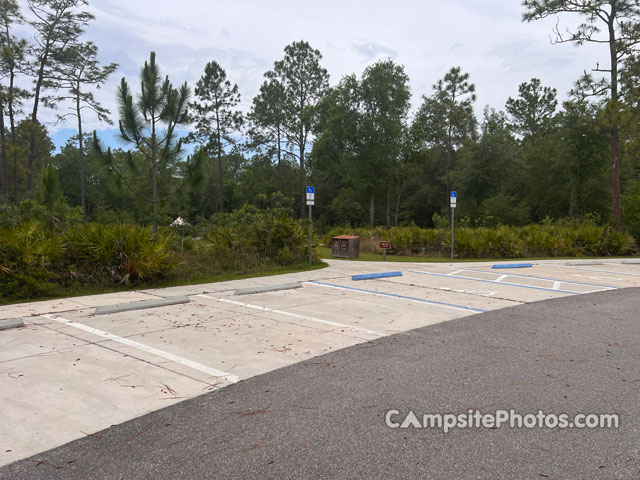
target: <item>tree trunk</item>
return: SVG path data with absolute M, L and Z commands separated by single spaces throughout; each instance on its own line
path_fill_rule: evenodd
M 157 180 L 157 151 L 155 123 L 155 116 L 152 119 L 152 133 L 151 138 L 152 150 L 151 154 L 152 176 L 152 194 L 153 216 L 153 232 L 154 240 L 157 239 L 158 227 L 158 206 L 159 201 L 158 197 Z
M 0 100 L 0 192 L 6 197 L 8 197 L 8 180 L 7 165 L 6 142 L 5 135 L 4 112 L 4 105 Z
M 13 163 L 12 167 L 13 173 L 13 201 L 16 202 L 18 201 L 18 187 L 17 164 L 17 159 L 15 149 L 15 142 L 12 145 L 12 157 Z
M 395 221 L 394 223 L 397 228 L 398 225 L 399 209 L 400 205 L 401 195 L 402 190 L 399 186 L 398 189 L 396 199 L 395 217 Z
M 78 81 L 76 99 L 76 112 L 78 123 L 78 140 L 79 162 L 80 188 L 80 203 L 83 214 L 83 221 L 86 222 L 86 209 L 85 186 L 84 161 L 82 121 L 81 120 L 81 107 L 79 91 L 80 91 L 80 86 Z
M 450 172 L 451 168 L 452 146 L 452 127 L 451 112 L 449 111 L 448 119 L 447 134 L 447 156 L 446 163 L 447 161 L 446 170 L 446 181 L 447 187 L 446 196 L 448 197 L 451 191 Z M 455 101 L 456 97 L 455 94 L 456 90 L 454 84 L 454 90 L 452 96 L 452 104 L 455 105 Z M 449 213 L 449 219 L 451 219 L 451 209 L 448 209 Z
M 614 220 L 617 228 L 620 229 L 622 224 L 619 171 L 620 159 L 618 105 L 618 59 L 617 44 L 615 34 L 615 23 L 616 16 L 615 5 L 612 5 L 612 10 L 610 15 L 608 24 L 610 57 L 611 65 L 611 106 L 614 110 L 613 115 L 614 123 L 611 127 L 611 145 L 612 167 L 613 207 Z
M 306 180 L 304 159 L 305 149 L 304 137 L 301 131 L 300 142 L 300 147 L 299 151 L 300 155 L 300 186 L 301 198 L 300 213 L 300 217 L 303 221 L 305 218 L 306 192 L 306 187 L 305 182 Z
M 277 138 L 277 184 L 278 190 L 282 193 L 284 187 L 283 186 L 284 183 L 283 178 L 281 159 L 282 152 L 281 151 L 281 128 L 279 124 L 276 126 Z
M 218 171 L 219 178 L 218 187 L 218 198 L 219 212 L 224 214 L 224 189 L 223 191 L 224 186 L 223 175 L 222 156 L 219 150 L 217 155 Z
M 40 93 L 43 81 L 45 66 L 48 60 L 48 53 L 49 43 L 41 59 L 34 94 L 34 102 L 31 117 L 31 124 L 29 139 L 29 151 L 27 161 L 27 172 L 26 187 L 28 193 L 33 189 L 33 164 L 35 157 L 35 146 L 36 134 L 35 127 L 37 123 L 37 116 L 40 97 Z
M 387 188 L 386 217 L 386 227 L 390 229 L 391 224 L 390 217 L 390 186 L 388 183 Z
M 370 195 L 370 210 L 369 214 L 370 218 L 370 227 L 372 228 L 374 227 L 375 219 L 374 215 L 375 211 L 375 199 L 373 191 Z
M 219 177 L 218 196 L 218 201 L 219 213 L 224 213 L 224 183 L 223 178 L 222 155 L 222 141 L 220 127 L 219 111 L 216 108 L 216 124 L 217 146 L 218 173 Z M 216 104 L 218 103 L 216 96 Z
M 18 185 L 17 174 L 16 143 L 15 113 L 13 108 L 14 96 L 14 88 L 15 74 L 12 66 L 11 68 L 8 95 L 8 106 L 10 126 L 11 142 L 11 155 L 13 162 L 13 201 L 17 203 L 17 183 Z M 7 178 L 7 188 L 8 186 L 8 176 Z
M 157 179 L 157 165 L 154 160 L 152 163 L 152 194 L 153 216 L 153 229 L 154 239 L 157 235 L 158 231 L 158 202 Z
M 618 125 L 613 125 L 611 131 L 612 164 L 612 176 L 613 198 L 613 210 L 615 223 L 617 228 L 620 229 L 622 225 L 622 219 L 621 206 L 620 191 L 619 168 L 619 136 Z

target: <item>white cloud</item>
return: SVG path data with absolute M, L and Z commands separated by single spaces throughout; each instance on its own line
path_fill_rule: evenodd
M 232 2 L 193 0 L 178 2 L 167 0 L 148 2 L 125 0 L 92 0 L 91 9 L 97 19 L 88 28 L 86 36 L 98 45 L 103 63 L 116 62 L 121 66 L 98 95 L 116 118 L 115 88 L 124 75 L 134 90 L 138 87 L 137 74 L 152 49 L 156 51 L 158 64 L 175 85 L 186 81 L 193 86 L 209 60 L 217 60 L 226 70 L 230 81 L 238 83 L 243 97 L 242 108 L 247 110 L 263 79 L 263 73 L 282 57 L 284 45 L 304 38 L 323 53 L 323 66 L 329 70 L 333 85 L 345 74 L 360 73 L 375 59 L 390 57 L 404 65 L 411 80 L 414 109 L 419 104 L 422 94 L 430 94 L 432 85 L 453 66 L 460 65 L 464 71 L 469 72 L 478 92 L 478 114 L 486 104 L 501 110 L 508 96 L 515 96 L 521 82 L 537 77 L 564 95 L 583 71 L 593 66 L 600 51 L 590 45 L 578 48 L 568 45 L 552 45 L 547 38 L 556 19 L 522 24 L 523 8 L 518 3 L 499 0 L 456 0 L 441 2 L 363 0 L 311 2 L 288 0 L 239 0 Z M 88 129 L 102 127 L 93 120 L 88 119 Z M 45 112 L 42 119 L 51 120 L 53 115 Z

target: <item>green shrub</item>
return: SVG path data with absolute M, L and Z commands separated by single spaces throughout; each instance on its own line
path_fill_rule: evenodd
M 454 243 L 456 256 L 462 258 L 474 258 L 478 257 L 480 253 L 477 246 L 477 238 L 475 229 L 464 227 L 456 229 Z M 446 250 L 443 254 L 445 257 L 450 250 L 451 242 L 450 235 L 448 235 Z
M 233 271 L 242 272 L 266 267 L 271 264 L 284 266 L 298 264 L 308 260 L 308 233 L 305 226 L 291 217 L 287 209 L 279 207 L 260 209 L 254 206 L 247 205 L 233 213 L 213 215 L 210 225 L 198 228 L 204 228 L 203 254 L 209 256 L 220 272 Z M 317 253 L 313 251 L 313 257 L 318 260 Z
M 604 227 L 596 225 L 592 222 L 585 222 L 577 227 L 577 242 L 582 251 L 583 254 L 592 256 L 600 254 L 602 251 L 605 232 Z
M 604 240 L 604 252 L 608 255 L 627 255 L 632 253 L 637 250 L 637 245 L 633 237 L 629 234 L 625 232 L 609 231 Z
M 64 240 L 61 236 L 52 234 L 34 219 L 13 228 L 7 227 L 0 229 L 0 298 L 13 298 L 37 296 L 50 294 L 56 286 L 50 282 L 56 279 L 55 269 L 64 253 L 66 245 Z
M 604 227 L 597 225 L 592 218 L 580 224 L 569 221 L 552 222 L 550 221 L 521 227 L 503 226 L 494 228 L 458 226 L 455 233 L 455 252 L 457 258 L 508 258 L 531 257 L 565 257 L 627 255 L 637 252 L 637 245 L 632 236 L 624 232 L 609 231 Z M 360 236 L 361 253 L 380 253 L 378 246 L 379 241 L 388 240 L 392 242 L 392 253 L 404 255 L 423 255 L 441 257 L 449 256 L 450 249 L 450 228 L 422 229 L 414 226 L 387 228 L 377 227 L 373 229 L 367 228 L 333 228 L 326 233 L 323 238 L 325 244 L 329 245 L 332 237 L 347 234 Z
M 33 220 L 15 225 L 16 211 L 11 211 L 9 226 L 0 227 L 0 298 L 16 300 L 58 294 L 66 288 L 79 284 L 109 287 L 124 284 L 141 284 L 150 280 L 174 275 L 189 278 L 227 273 L 241 274 L 281 266 L 297 265 L 308 260 L 308 238 L 305 226 L 291 217 L 286 206 L 277 206 L 260 209 L 248 206 L 230 214 L 216 215 L 209 224 L 190 229 L 162 228 L 155 236 L 149 227 L 130 225 L 93 223 L 54 228 L 49 221 L 40 222 Z M 198 239 L 182 237 L 197 231 Z
M 495 227 L 503 225 L 520 226 L 524 225 L 529 221 L 530 217 L 529 207 L 523 202 L 519 202 L 515 196 L 500 194 L 496 196 L 485 200 L 481 203 L 481 209 L 483 217 L 482 223 L 486 226 L 491 227 Z
M 621 202 L 623 222 L 638 242 L 640 242 L 640 183 L 635 181 L 630 183 L 626 192 L 622 195 Z
M 167 273 L 173 269 L 177 262 L 170 247 L 172 236 L 160 233 L 155 239 L 150 227 L 118 225 L 86 224 L 74 227 L 68 231 L 67 238 L 69 245 L 69 262 L 78 266 L 80 271 L 86 276 L 117 283 L 127 283 L 134 280 L 145 280 L 155 276 L 160 276 Z

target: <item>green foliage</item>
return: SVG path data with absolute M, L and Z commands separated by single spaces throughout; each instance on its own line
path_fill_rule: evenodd
M 434 213 L 432 217 L 432 221 L 436 229 L 443 229 L 447 228 L 450 224 L 450 220 L 447 218 L 437 213 Z
M 27 221 L 34 220 L 53 229 L 63 229 L 82 222 L 82 212 L 80 208 L 70 206 L 62 195 L 59 195 L 51 210 L 39 202 L 32 200 L 25 200 L 16 205 L 0 205 L 0 227 L 15 227 Z
M 322 99 L 328 87 L 329 73 L 320 64 L 322 56 L 319 50 L 313 49 L 309 43 L 303 40 L 291 43 L 285 47 L 283 59 L 275 62 L 273 70 L 265 73 L 268 83 L 277 88 L 278 92 L 271 92 L 262 98 L 267 101 L 276 101 L 282 103 L 280 108 L 270 108 L 270 112 L 275 112 L 275 116 L 265 118 L 273 118 L 282 128 L 282 133 L 288 145 L 295 148 L 300 168 L 298 189 L 301 217 L 304 217 L 305 207 L 305 182 L 306 178 L 305 157 L 306 148 L 310 133 L 317 120 L 316 110 L 318 102 Z M 279 133 L 276 141 L 280 140 Z
M 481 205 L 482 218 L 482 222 L 485 226 L 494 227 L 502 225 L 521 226 L 527 224 L 530 218 L 528 205 L 520 200 L 515 196 L 500 194 L 483 201 Z
M 117 94 L 118 98 L 120 119 L 119 124 L 121 137 L 124 141 L 134 145 L 144 158 L 150 171 L 151 195 L 145 195 L 133 188 L 119 170 L 113 170 L 126 184 L 128 188 L 152 204 L 153 212 L 153 221 L 154 233 L 158 231 L 160 200 L 158 189 L 158 174 L 162 169 L 171 167 L 171 163 L 175 162 L 181 152 L 182 142 L 177 139 L 176 128 L 188 123 L 187 108 L 190 92 L 186 82 L 175 89 L 166 76 L 163 80 L 156 62 L 156 53 L 152 51 L 141 72 L 141 91 L 135 99 L 125 78 L 122 78 Z M 94 142 L 95 149 L 100 150 L 100 145 L 96 138 Z M 107 152 L 104 159 L 109 162 L 111 152 Z M 194 159 L 200 159 L 200 155 L 194 155 Z
M 262 209 L 246 204 L 244 207 L 230 214 L 219 214 L 212 217 L 211 227 L 206 234 L 207 243 L 205 247 L 213 254 L 212 259 L 225 271 L 230 269 L 241 270 L 248 267 L 254 267 L 271 262 L 281 265 L 288 265 L 303 262 L 308 256 L 307 235 L 305 227 L 291 217 L 289 208 L 279 207 Z
M 506 108 L 511 118 L 510 126 L 518 133 L 525 138 L 530 138 L 537 135 L 545 133 L 552 125 L 553 116 L 557 105 L 557 90 L 550 87 L 542 86 L 541 81 L 537 78 L 532 78 L 530 82 L 525 82 L 519 85 L 519 97 L 516 99 L 509 97 L 506 104 Z
M 52 165 L 48 165 L 43 171 L 42 175 L 40 188 L 37 193 L 38 201 L 46 207 L 49 212 L 53 211 L 54 205 L 58 201 L 61 192 L 60 188 L 60 184 L 57 172 Z
M 131 224 L 135 222 L 134 218 L 130 211 L 119 210 L 115 210 L 111 208 L 98 208 L 95 213 L 94 217 L 95 223 L 108 224 Z
M 109 286 L 146 280 L 164 276 L 177 265 L 176 256 L 169 246 L 172 237 L 161 235 L 154 241 L 150 228 L 118 225 L 112 226 L 96 224 L 77 225 L 64 232 L 55 232 L 35 220 L 30 220 L 17 226 L 0 228 L 0 299 L 16 299 L 55 295 L 66 287 L 77 283 Z
M 616 256 L 628 255 L 638 251 L 637 245 L 631 234 L 616 231 L 604 226 L 598 226 L 592 219 L 580 224 L 569 222 L 557 222 L 529 225 L 521 227 L 501 226 L 494 228 L 481 227 L 477 228 L 464 227 L 456 228 L 455 239 L 455 250 L 457 258 L 502 258 L 547 257 Z M 383 240 L 392 242 L 392 253 L 403 255 L 422 255 L 439 257 L 448 256 L 450 249 L 450 230 L 446 228 L 424 229 L 413 226 L 387 229 L 379 228 L 332 228 L 324 235 L 323 242 L 329 246 L 332 237 L 345 234 L 357 235 L 361 237 L 361 251 L 371 253 L 380 253 L 378 243 Z
M 640 242 L 640 183 L 636 182 L 632 182 L 622 197 L 622 212 L 624 224 L 627 226 L 638 242 Z
M 366 208 L 360 201 L 359 195 L 352 189 L 342 189 L 338 195 L 334 197 L 330 205 L 328 214 L 329 213 L 335 223 L 345 225 L 358 225 L 366 215 Z
M 49 294 L 53 289 L 50 280 L 54 280 L 56 276 L 55 271 L 64 252 L 66 245 L 63 238 L 58 235 L 52 235 L 51 232 L 33 219 L 13 228 L 9 227 L 0 228 L 0 298 L 11 298 L 30 297 Z
M 195 130 L 188 136 L 187 140 L 199 144 L 209 155 L 216 155 L 218 163 L 218 212 L 224 212 L 224 181 L 223 154 L 228 148 L 237 143 L 233 135 L 238 135 L 243 122 L 242 114 L 237 110 L 237 106 L 240 102 L 240 95 L 237 84 L 233 84 L 227 79 L 226 72 L 215 60 L 206 64 L 204 73 L 197 83 L 195 94 L 199 101 L 188 104 L 191 109 L 190 120 L 195 123 Z
M 213 215 L 212 221 L 182 228 L 164 227 L 156 235 L 150 227 L 118 224 L 80 223 L 61 225 L 51 228 L 48 222 L 39 222 L 33 219 L 22 223 L 19 212 L 0 212 L 0 299 L 9 300 L 58 295 L 74 285 L 113 287 L 121 285 L 140 285 L 161 279 L 189 278 L 228 273 L 241 274 L 301 264 L 308 259 L 307 227 L 292 218 L 292 200 L 277 193 L 269 196 L 263 195 L 256 199 L 260 206 L 247 205 L 233 213 Z
M 365 204 L 369 210 L 369 224 L 375 225 L 375 196 L 381 192 L 391 194 L 392 189 L 397 191 L 404 182 L 400 159 L 405 133 L 405 126 L 410 98 L 408 79 L 403 66 L 396 64 L 391 60 L 377 62 L 365 69 L 360 80 L 353 76 L 344 77 L 339 85 L 331 90 L 319 107 L 319 124 L 316 132 L 318 136 L 312 154 L 314 170 L 321 175 L 319 189 L 335 192 L 326 213 L 332 216 L 336 222 L 358 224 L 363 220 Z M 351 210 L 348 205 L 350 201 L 353 206 Z
M 117 283 L 127 283 L 137 280 L 145 280 L 155 276 L 165 275 L 175 267 L 177 262 L 170 248 L 172 236 L 160 234 L 155 239 L 152 230 L 148 227 L 117 225 L 86 224 L 74 227 L 67 232 L 66 237 L 68 243 L 67 260 L 75 276 L 92 277 L 100 282 Z

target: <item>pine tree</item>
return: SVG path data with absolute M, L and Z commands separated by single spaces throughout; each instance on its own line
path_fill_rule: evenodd
M 216 155 L 218 166 L 218 212 L 224 212 L 224 204 L 223 155 L 226 148 L 236 144 L 235 134 L 239 132 L 243 122 L 242 114 L 236 109 L 240 101 L 240 96 L 237 84 L 232 84 L 227 78 L 225 70 L 216 62 L 212 61 L 206 65 L 204 73 L 195 86 L 195 94 L 199 101 L 190 103 L 189 106 L 193 111 L 190 118 L 195 124 L 195 130 L 190 136 L 190 140 L 194 140 L 201 144 L 207 153 Z
M 67 100 L 71 101 L 70 112 L 57 116 L 63 121 L 68 115 L 77 119 L 79 167 L 80 201 L 82 210 L 86 216 L 85 173 L 84 175 L 85 164 L 83 138 L 83 132 L 82 111 L 87 109 L 93 112 L 99 120 L 111 125 L 110 113 L 108 109 L 104 108 L 88 88 L 93 87 L 99 89 L 111 73 L 115 71 L 118 65 L 114 63 L 104 66 L 100 66 L 97 57 L 98 47 L 91 42 L 74 45 L 67 51 L 64 62 L 57 65 L 55 75 L 60 87 L 67 91 L 56 98 L 60 101 Z
M 151 52 L 149 61 L 146 61 L 141 71 L 141 91 L 135 100 L 124 77 L 122 79 L 118 91 L 119 113 L 120 117 L 119 126 L 122 139 L 135 145 L 149 163 L 151 174 L 151 198 L 128 185 L 136 194 L 150 202 L 153 210 L 153 230 L 155 235 L 158 229 L 160 196 L 158 190 L 158 170 L 181 152 L 182 141 L 176 138 L 176 127 L 188 123 L 187 106 L 190 92 L 186 82 L 178 88 L 174 88 L 166 76 L 163 81 L 155 61 L 156 57 L 155 52 Z M 167 129 L 160 131 L 163 124 Z

